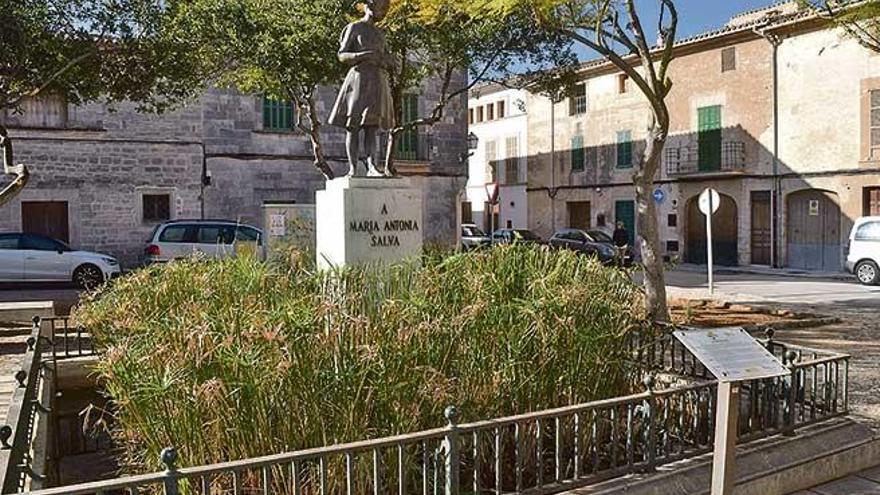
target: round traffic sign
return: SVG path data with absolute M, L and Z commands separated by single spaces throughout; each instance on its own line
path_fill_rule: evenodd
M 700 194 L 698 202 L 700 211 L 705 215 L 714 214 L 719 209 L 721 200 L 719 193 L 715 190 L 711 188 L 707 188 Z
M 653 197 L 654 199 L 658 204 L 661 203 L 665 200 L 665 193 L 662 189 L 658 188 L 653 192 Z

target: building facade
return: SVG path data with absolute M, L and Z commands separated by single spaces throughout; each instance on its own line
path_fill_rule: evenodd
M 880 57 L 797 6 L 797 2 L 787 2 L 737 16 L 719 30 L 678 42 L 669 72 L 674 87 L 666 100 L 671 114 L 670 133 L 654 193 L 658 206 L 661 240 L 666 257 L 692 263 L 706 263 L 705 219 L 698 209 L 697 198 L 706 187 L 720 191 L 722 203 L 714 218 L 713 234 L 716 262 L 723 265 L 771 265 L 805 270 L 838 271 L 843 267 L 846 242 L 855 217 L 880 214 L 880 126 Z M 632 169 L 643 153 L 650 114 L 645 98 L 627 77 L 609 64 L 599 60 L 582 66 L 582 80 L 570 98 L 554 103 L 539 95 L 527 94 L 528 226 L 544 238 L 563 227 L 612 229 L 615 222 L 622 221 L 633 238 L 637 237 Z
M 486 84 L 471 90 L 468 102 L 468 120 L 471 132 L 478 137 L 478 145 L 469 159 L 469 174 L 465 198 L 462 204 L 463 223 L 474 223 L 487 232 L 494 228 L 528 228 L 527 172 L 526 167 L 528 152 L 526 101 L 529 97 L 524 90 L 509 89 L 493 84 Z M 493 183 L 497 186 L 496 204 L 491 205 L 488 197 Z
M 289 103 L 213 88 L 196 99 L 165 115 L 139 114 L 133 104 L 74 106 L 50 99 L 28 102 L 21 114 L 0 115 L 14 140 L 17 162 L 25 163 L 31 171 L 30 183 L 15 200 L 0 209 L 0 232 L 25 231 L 46 234 L 69 242 L 75 248 L 104 252 L 117 256 L 126 268 L 139 264 L 146 239 L 154 227 L 164 220 L 188 218 L 217 218 L 238 220 L 262 227 L 261 207 L 271 203 L 314 204 L 316 190 L 324 188 L 324 177 L 314 168 L 309 138 L 293 128 L 294 110 Z M 432 127 L 408 134 L 398 149 L 398 169 L 424 190 L 423 223 L 426 243 L 454 246 L 459 239 L 458 217 L 459 199 L 467 178 L 460 159 L 466 147 L 465 96 L 449 104 L 443 120 Z M 326 152 L 338 174 L 346 172 L 343 131 L 327 126 L 323 136 Z M 439 85 L 431 82 L 406 97 L 406 111 L 428 113 L 439 97 Z M 320 94 L 321 114 L 328 115 L 337 91 L 326 87 Z

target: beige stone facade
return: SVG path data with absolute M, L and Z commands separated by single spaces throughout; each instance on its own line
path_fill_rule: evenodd
M 714 187 L 723 195 L 722 208 L 716 218 L 716 250 L 723 264 L 771 264 L 808 270 L 839 271 L 844 266 L 845 246 L 854 218 L 873 213 L 868 197 L 880 189 L 880 57 L 789 4 L 781 8 L 736 19 L 718 31 L 679 42 L 669 73 L 674 85 L 667 101 L 671 115 L 670 135 L 657 182 L 661 242 L 668 257 L 701 264 L 705 258 L 704 217 L 697 212 L 695 199 L 705 187 Z M 626 161 L 639 159 L 650 116 L 646 101 L 634 85 L 606 63 L 585 64 L 583 71 L 584 95 L 579 101 L 565 100 L 552 105 L 547 98 L 532 94 L 528 101 L 528 187 L 529 227 L 544 237 L 561 228 L 583 224 L 586 214 L 589 226 L 610 231 L 618 218 L 629 224 L 628 213 L 635 195 Z

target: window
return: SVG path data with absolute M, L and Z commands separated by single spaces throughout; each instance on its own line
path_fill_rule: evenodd
M 468 120 L 469 124 L 473 124 L 474 122 L 474 110 L 475 109 L 472 108 L 468 109 Z
M 13 127 L 56 128 L 62 128 L 67 125 L 68 113 L 68 108 L 66 100 L 60 96 L 46 94 L 36 97 L 24 97 L 20 104 L 19 112 L 14 112 L 10 109 L 5 111 L 0 110 L 0 121 L 8 126 Z
M 485 145 L 485 158 L 487 166 L 487 182 L 493 183 L 497 181 L 496 167 L 497 153 L 497 143 L 494 141 L 487 141 Z
M 203 225 L 198 228 L 197 242 L 201 244 L 232 244 L 234 237 L 234 231 L 232 226 L 216 225 Z
M 717 171 L 721 169 L 722 142 L 721 128 L 722 130 L 721 115 L 721 106 L 712 106 L 698 108 L 698 169 L 703 172 L 710 171 Z
M 491 121 L 495 119 L 494 114 L 494 109 L 495 109 L 493 104 L 487 104 L 486 107 L 487 121 Z
M 397 137 L 397 155 L 400 159 L 407 160 L 416 160 L 418 157 L 418 145 L 419 137 L 417 128 L 412 128 L 404 131 Z M 402 123 L 407 123 L 412 122 L 418 119 L 418 94 L 405 94 L 403 98 L 400 121 Z
M 20 235 L 16 234 L 0 234 L 0 250 L 14 250 L 19 248 L 19 241 Z
M 633 145 L 631 131 L 628 130 L 624 131 L 619 131 L 617 134 L 617 168 L 632 168 L 633 164 Z
M 669 214 L 667 218 L 667 223 L 668 227 L 677 227 L 677 215 L 675 214 Z
M 499 101 L 496 103 L 497 111 L 497 116 L 500 120 L 501 119 L 505 117 L 506 109 L 505 101 Z
M 618 93 L 623 94 L 627 93 L 628 89 L 628 84 L 629 76 L 625 74 L 620 74 L 618 77 Z
M 477 107 L 477 122 L 479 123 L 484 121 L 484 110 L 482 106 L 478 106 L 480 107 Z
M 578 135 L 572 138 L 571 147 L 571 172 L 581 172 L 585 170 L 585 155 L 583 141 L 583 136 Z
M 515 184 L 519 182 L 519 161 L 518 138 L 514 136 L 506 139 L 505 179 L 505 184 Z
M 142 218 L 144 222 L 166 221 L 170 219 L 170 194 L 144 194 L 142 197 L 142 206 L 143 214 Z
M 880 157 L 880 90 L 872 90 L 870 93 L 870 136 L 869 140 L 870 146 L 870 157 L 875 158 Z
M 606 225 L 606 217 L 604 213 L 601 213 L 597 215 L 596 223 L 597 227 L 605 227 Z
M 586 113 L 587 109 L 587 101 L 586 84 L 582 83 L 574 86 L 573 91 L 569 99 L 570 110 L 570 115 L 577 115 Z
M 21 249 L 29 250 L 48 251 L 67 251 L 70 249 L 62 243 L 48 237 L 33 235 L 24 235 L 21 240 Z
M 469 201 L 465 201 L 461 203 L 462 219 L 462 223 L 465 224 L 469 223 L 473 223 L 473 212 L 472 203 Z
M 855 240 L 864 241 L 880 241 L 880 222 L 869 222 L 862 225 L 858 228 L 854 237 Z
M 732 71 L 736 69 L 736 51 L 735 47 L 731 47 L 721 50 L 721 71 L 723 72 Z
M 679 242 L 677 241 L 667 241 L 666 244 L 666 251 L 672 253 L 678 252 L 679 250 Z
M 293 129 L 293 107 L 292 102 L 263 97 L 263 129 L 267 131 L 289 131 Z
M 165 228 L 159 236 L 159 242 L 181 243 L 186 242 L 194 242 L 196 235 L 195 231 L 197 227 L 186 225 L 172 225 Z
M 260 243 L 262 235 L 260 231 L 250 227 L 246 227 L 240 226 L 235 229 L 235 242 L 253 242 Z

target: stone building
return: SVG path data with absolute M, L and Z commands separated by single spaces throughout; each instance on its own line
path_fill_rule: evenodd
M 880 57 L 792 2 L 785 2 L 737 16 L 718 30 L 677 42 L 669 73 L 674 85 L 667 101 L 671 115 L 671 130 L 655 189 L 665 256 L 704 264 L 706 246 L 704 220 L 695 200 L 704 187 L 715 187 L 723 196 L 714 224 L 716 262 L 728 265 L 770 265 L 809 270 L 837 271 L 843 268 L 846 241 L 855 217 L 880 214 L 880 128 L 873 124 L 880 120 Z M 537 95 L 528 96 L 528 226 L 544 237 L 565 226 L 613 229 L 615 221 L 622 221 L 635 237 L 634 189 L 631 184 L 632 166 L 642 153 L 650 115 L 645 98 L 626 76 L 604 61 L 584 63 L 581 72 L 583 79 L 572 97 L 554 104 Z
M 145 241 L 156 224 L 168 219 L 199 218 L 231 219 L 262 226 L 261 206 L 268 203 L 314 204 L 316 190 L 324 188 L 324 178 L 315 170 L 308 138 L 292 128 L 293 110 L 289 104 L 222 89 L 211 89 L 196 99 L 165 115 L 139 114 L 134 104 L 73 106 L 50 98 L 27 103 L 22 114 L 1 115 L 15 143 L 16 161 L 28 164 L 32 180 L 19 196 L 0 210 L 0 232 L 27 231 L 46 234 L 67 241 L 76 248 L 105 252 L 119 257 L 126 268 L 139 264 Z M 423 188 L 423 223 L 426 243 L 454 246 L 458 240 L 458 198 L 465 186 L 466 174 L 461 161 L 466 148 L 465 96 L 449 105 L 442 122 L 407 136 L 399 150 L 398 170 Z M 439 97 L 439 86 L 432 82 L 406 98 L 406 110 L 412 114 L 427 114 Z M 337 173 L 346 171 L 343 131 L 326 126 L 325 147 Z M 337 91 L 329 87 L 321 91 L 321 114 L 328 115 Z

